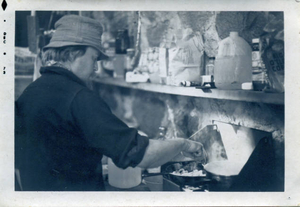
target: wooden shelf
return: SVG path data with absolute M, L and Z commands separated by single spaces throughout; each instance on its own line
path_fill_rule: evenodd
M 171 94 L 176 95 L 196 97 L 217 99 L 232 100 L 236 101 L 255 102 L 280 105 L 284 105 L 284 93 L 266 93 L 258 91 L 236 90 L 229 90 L 207 89 L 203 90 L 201 89 L 197 89 L 194 87 L 186 87 L 162 85 L 158 84 L 146 83 L 127 83 L 122 79 L 110 78 L 95 78 L 93 82 L 104 84 L 111 85 L 128 88 L 148 91 L 153 92 Z

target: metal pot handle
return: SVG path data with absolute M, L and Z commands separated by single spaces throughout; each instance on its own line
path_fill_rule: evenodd
M 170 174 L 166 172 L 154 173 L 143 172 L 142 174 L 142 178 L 156 176 L 161 175 L 163 175 Z

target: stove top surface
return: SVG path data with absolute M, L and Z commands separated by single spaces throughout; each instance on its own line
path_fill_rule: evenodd
M 163 179 L 163 190 L 166 191 L 175 191 L 194 192 L 200 192 L 219 191 L 227 191 L 230 189 L 223 187 L 225 186 L 221 184 L 223 183 L 219 183 L 214 180 L 209 180 L 196 182 L 192 184 L 183 184 L 171 178 L 166 175 Z

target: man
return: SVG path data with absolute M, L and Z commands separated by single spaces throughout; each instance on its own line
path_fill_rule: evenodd
M 16 103 L 15 129 L 16 133 L 15 142 L 15 166 L 20 172 L 20 178 L 22 190 L 37 191 L 48 191 L 105 190 L 102 178 L 102 169 L 97 169 L 103 155 L 110 157 L 117 166 L 121 168 L 133 167 L 150 168 L 157 167 L 169 161 L 182 152 L 196 159 L 202 159 L 201 153 L 203 149 L 202 144 L 184 139 L 160 140 L 152 140 L 138 134 L 137 130 L 129 127 L 113 115 L 106 103 L 86 86 L 86 82 L 97 68 L 97 61 L 105 56 L 101 47 L 102 27 L 97 21 L 89 18 L 72 15 L 68 15 L 61 18 L 55 25 L 56 30 L 49 44 L 43 48 L 42 60 L 44 65 L 41 69 L 41 77 L 27 87 Z

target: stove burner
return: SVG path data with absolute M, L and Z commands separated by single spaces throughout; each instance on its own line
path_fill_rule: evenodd
M 206 185 L 201 185 L 197 187 L 190 186 L 186 185 L 183 187 L 182 186 L 182 191 L 187 192 L 197 192 L 195 191 L 209 192 L 209 188 L 208 184 L 204 184 Z

